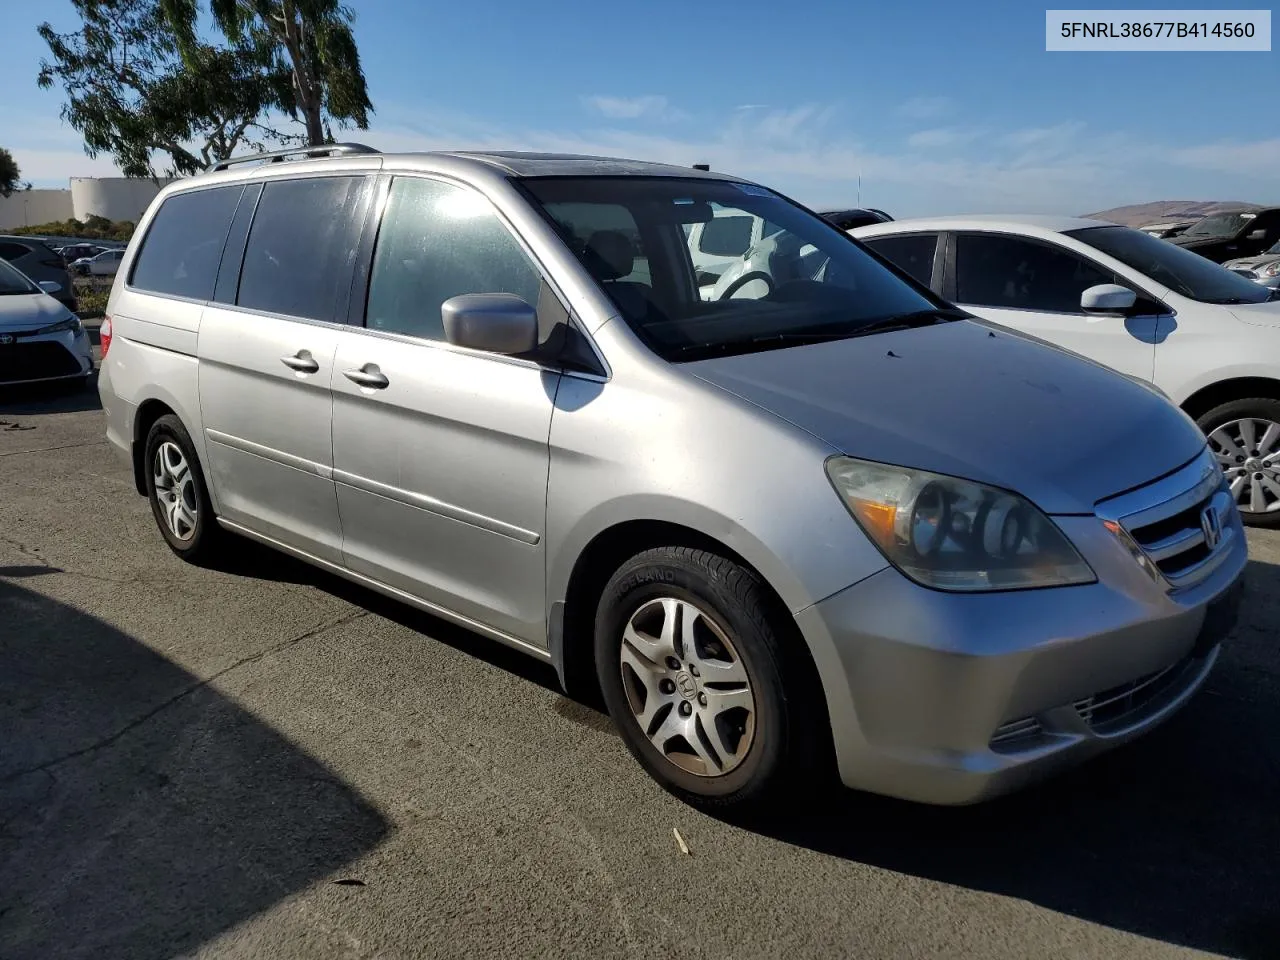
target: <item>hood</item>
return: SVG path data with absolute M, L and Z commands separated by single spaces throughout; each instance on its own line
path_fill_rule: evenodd
M 1234 317 L 1242 322 L 1259 326 L 1280 327 L 1280 300 L 1251 304 L 1233 304 L 1228 308 Z
M 1229 268 L 1253 268 L 1265 265 L 1275 261 L 1280 260 L 1280 254 L 1273 253 L 1269 254 L 1261 254 L 1256 256 L 1233 259 L 1224 263 L 1223 266 Z
M 1150 481 L 1186 463 L 1202 451 L 1206 440 L 1191 420 L 1151 388 L 1077 356 L 974 321 L 959 321 L 936 326 L 689 363 L 689 372 L 751 402 L 812 433 L 847 455 L 958 476 L 1019 492 L 1050 514 L 1092 513 L 1096 501 Z
M 0 330 L 18 330 L 25 331 L 38 329 L 63 319 L 68 315 L 68 308 L 43 292 L 29 295 L 0 295 Z

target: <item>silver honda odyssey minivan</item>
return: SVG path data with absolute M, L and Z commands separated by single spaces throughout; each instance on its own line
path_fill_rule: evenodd
M 1202 686 L 1235 619 L 1247 549 L 1237 509 L 1202 433 L 1158 392 L 1106 368 L 962 313 L 816 215 L 766 188 L 727 175 L 633 161 L 518 153 L 383 154 L 357 144 L 233 160 L 163 189 L 143 219 L 116 278 L 103 328 L 100 388 L 110 441 L 126 458 L 168 544 L 179 557 L 204 564 L 251 538 L 552 663 L 570 693 L 601 694 L 630 752 L 662 786 L 709 808 L 761 804 L 834 772 L 850 787 L 933 803 L 964 804 L 1005 792 L 1151 730 Z M 702 299 L 688 243 L 694 225 L 738 214 L 764 221 L 768 253 L 712 300 Z

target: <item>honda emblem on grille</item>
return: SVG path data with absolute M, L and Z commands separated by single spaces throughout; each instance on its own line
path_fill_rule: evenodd
M 1221 527 L 1221 519 L 1218 511 L 1210 504 L 1201 511 L 1200 522 L 1206 547 L 1210 550 L 1215 549 L 1221 539 L 1222 532 Z
M 0 344 L 11 344 L 14 340 L 13 335 L 7 334 L 0 334 Z

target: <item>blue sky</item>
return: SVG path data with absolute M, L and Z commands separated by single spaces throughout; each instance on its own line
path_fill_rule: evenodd
M 498 147 L 599 153 L 689 164 L 699 162 L 769 184 L 813 206 L 855 204 L 861 172 L 861 201 L 900 216 L 979 211 L 1081 213 L 1119 204 L 1165 199 L 1228 199 L 1280 203 L 1280 135 L 1273 102 L 1280 85 L 1280 53 L 1047 53 L 1044 49 L 1044 6 L 1024 2 L 932 2 L 865 5 L 827 0 L 791 6 L 750 0 L 690 6 L 686 0 L 651 0 L 642 5 L 561 0 L 551 5 L 503 0 L 469 4 L 419 4 L 409 0 L 350 0 L 375 114 L 370 131 L 348 135 L 386 150 Z M 112 174 L 110 159 L 85 157 L 77 134 L 59 122 L 61 93 L 36 89 L 35 76 L 45 49 L 34 28 L 46 18 L 61 30 L 78 23 L 67 0 L 3 0 L 6 28 L 0 39 L 0 143 L 13 151 L 28 178 L 39 186 L 65 186 L 68 176 Z

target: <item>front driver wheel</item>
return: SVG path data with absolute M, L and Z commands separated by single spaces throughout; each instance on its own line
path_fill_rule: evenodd
M 1256 527 L 1280 528 L 1280 400 L 1254 397 L 1225 403 L 1204 414 L 1198 422 L 1225 474 L 1245 524 Z
M 661 786 L 692 805 L 722 809 L 760 806 L 796 789 L 817 771 L 817 745 L 827 742 L 819 725 L 826 717 L 811 692 L 813 681 L 800 638 L 782 623 L 758 577 L 724 557 L 691 548 L 669 547 L 645 551 L 624 564 L 612 577 L 601 596 L 596 622 L 596 666 L 605 702 L 630 751 Z

